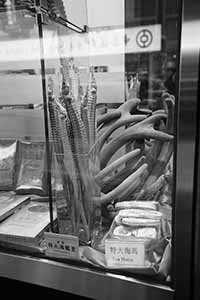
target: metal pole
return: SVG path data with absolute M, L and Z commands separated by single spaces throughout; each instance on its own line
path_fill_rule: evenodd
M 53 217 L 53 200 L 52 195 L 51 174 L 51 154 L 49 136 L 49 131 L 48 112 L 47 97 L 46 86 L 45 69 L 44 48 L 43 37 L 42 18 L 42 14 L 38 8 L 37 11 L 37 18 L 38 28 L 40 43 L 40 51 L 41 57 L 40 61 L 41 65 L 42 87 L 43 97 L 43 102 L 44 122 L 45 133 L 46 149 L 47 169 L 47 181 L 48 189 L 49 203 L 50 223 L 50 228 L 52 232 L 54 232 L 54 228 L 53 223 L 54 222 Z

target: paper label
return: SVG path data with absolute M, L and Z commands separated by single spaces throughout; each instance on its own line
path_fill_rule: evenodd
M 109 267 L 121 268 L 130 267 L 137 267 L 135 266 L 143 267 L 145 262 L 145 246 L 144 242 L 138 242 L 126 240 L 126 241 L 121 240 L 107 239 L 105 242 L 105 255 L 108 268 Z
M 75 259 L 79 259 L 79 241 L 78 237 L 74 236 L 67 235 L 54 233 L 49 232 L 45 232 L 44 234 L 45 242 L 46 248 L 47 246 L 46 254 L 54 257 L 61 258 Z

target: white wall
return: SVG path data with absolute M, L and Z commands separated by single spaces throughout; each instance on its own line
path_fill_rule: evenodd
M 103 65 L 108 67 L 108 73 L 95 73 L 98 86 L 98 102 L 122 102 L 124 99 L 124 51 L 122 48 L 122 52 L 118 54 L 111 54 L 111 50 L 110 46 L 113 42 L 112 30 L 123 29 L 124 27 L 124 0 L 87 0 L 88 21 L 88 25 L 91 32 L 101 32 L 101 30 L 107 30 L 111 32 L 110 39 L 110 44 L 107 38 L 110 35 L 107 35 L 105 43 L 104 43 L 102 34 L 102 44 L 107 44 L 107 52 L 104 48 L 104 55 L 93 55 L 89 57 L 90 65 L 100 66 Z M 124 43 L 124 38 L 123 33 L 120 38 L 121 39 L 120 44 L 123 45 Z M 119 39 L 118 42 L 119 45 Z
M 124 0 L 87 0 L 88 21 L 88 26 L 91 28 L 102 26 L 124 26 Z

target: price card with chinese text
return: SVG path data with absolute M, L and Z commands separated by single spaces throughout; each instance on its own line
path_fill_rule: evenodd
M 145 245 L 143 241 L 139 241 L 123 240 L 107 239 L 105 242 L 105 255 L 108 268 L 109 267 L 115 268 L 130 267 L 144 267 L 145 261 Z
M 54 233 L 49 232 L 45 232 L 44 234 L 46 249 L 46 254 L 53 257 L 59 258 L 78 259 L 79 259 L 79 241 L 78 237 L 74 236 L 67 235 Z

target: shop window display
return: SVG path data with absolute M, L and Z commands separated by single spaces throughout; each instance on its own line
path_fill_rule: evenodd
M 16 202 L 15 209 L 13 207 L 2 217 L 0 225 L 0 243 L 4 249 L 9 248 L 38 254 L 42 257 L 56 260 L 63 259 L 78 262 L 82 265 L 98 267 L 102 270 L 118 271 L 122 274 L 140 274 L 158 278 L 165 281 L 170 280 L 170 264 L 172 229 L 172 197 L 174 173 L 173 169 L 174 143 L 174 117 L 176 101 L 176 93 L 167 89 L 162 73 L 162 67 L 152 63 L 158 59 L 164 64 L 168 58 L 163 49 L 142 53 L 120 53 L 124 56 L 123 91 L 124 97 L 116 103 L 98 97 L 103 94 L 98 74 L 109 73 L 109 67 L 103 64 L 99 67 L 90 63 L 90 49 L 92 41 L 98 35 L 79 27 L 75 28 L 80 32 L 73 33 L 64 22 L 65 15 L 60 13 L 64 6 L 56 6 L 54 1 L 48 1 L 43 19 L 40 19 L 32 1 L 22 1 L 18 4 L 13 1 L 1 1 L 2 19 L 2 39 L 16 42 L 19 36 L 23 37 L 23 42 L 33 42 L 36 52 L 29 51 L 28 64 L 24 67 L 19 66 L 23 57 L 16 62 L 11 52 L 8 65 L 2 61 L 2 71 L 11 82 L 16 72 L 22 74 L 20 80 L 15 76 L 15 89 L 23 78 L 28 82 L 32 75 L 36 90 L 30 92 L 26 87 L 21 95 L 18 91 L 20 98 L 13 101 L 12 96 L 8 97 L 10 108 L 16 108 L 16 100 L 20 106 L 23 101 L 23 111 L 18 110 L 19 118 L 19 126 L 23 127 L 24 135 L 17 131 L 13 140 L 13 126 L 0 139 L 0 182 L 2 206 L 5 210 L 5 202 L 14 197 Z M 32 27 L 28 28 L 24 39 L 24 30 L 16 32 L 11 25 L 18 18 L 22 21 L 29 19 Z M 27 111 L 28 118 L 35 117 L 33 133 L 19 116 Z M 150 38 L 148 30 L 142 27 L 136 36 L 146 47 L 146 38 Z M 28 109 L 26 99 L 32 102 L 34 110 Z M 24 9 L 18 9 L 21 4 L 28 5 L 28 13 Z M 119 30 L 123 37 L 123 47 L 125 33 L 124 28 Z M 100 110 L 99 102 L 105 109 Z M 8 74 L 8 68 L 12 71 L 12 75 Z M 77 44 L 81 48 L 76 52 Z M 53 242 L 57 238 L 60 242 Z

